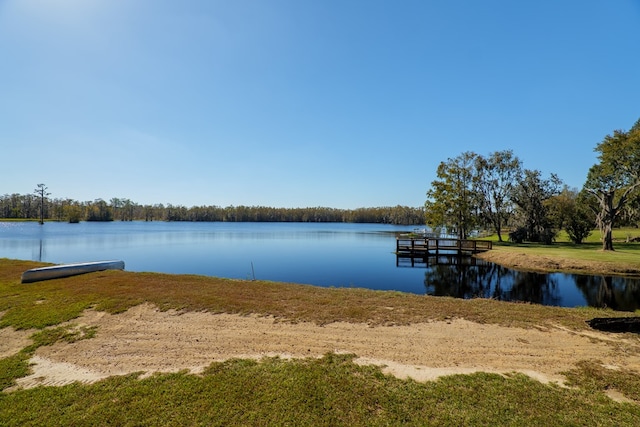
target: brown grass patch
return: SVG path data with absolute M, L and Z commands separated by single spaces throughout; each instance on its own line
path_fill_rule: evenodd
M 619 315 L 614 312 L 588 308 L 574 309 L 518 303 L 510 303 L 484 299 L 463 300 L 445 297 L 436 297 L 395 292 L 347 288 L 330 288 L 263 281 L 248 281 L 189 275 L 176 275 L 119 271 L 107 271 L 29 284 L 19 284 L 21 271 L 43 264 L 23 261 L 0 260 L 0 280 L 5 290 L 5 309 L 19 308 L 21 314 L 30 310 L 47 313 L 49 304 L 74 305 L 78 307 L 90 306 L 100 311 L 118 313 L 145 302 L 151 303 L 163 310 L 174 309 L 178 310 L 270 316 L 281 321 L 294 322 L 305 321 L 322 325 L 340 321 L 378 325 L 398 325 L 455 319 L 465 319 L 473 322 L 522 327 L 561 325 L 574 330 L 587 328 L 585 322 L 588 318 Z

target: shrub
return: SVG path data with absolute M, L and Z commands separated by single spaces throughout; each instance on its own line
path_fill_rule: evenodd
M 581 244 L 583 240 L 587 238 L 592 232 L 593 224 L 587 214 L 582 211 L 576 211 L 569 219 L 565 228 L 565 230 L 573 243 L 577 244 Z
M 523 243 L 527 236 L 527 231 L 525 227 L 518 227 L 517 229 L 509 233 L 509 241 L 513 242 L 514 243 Z

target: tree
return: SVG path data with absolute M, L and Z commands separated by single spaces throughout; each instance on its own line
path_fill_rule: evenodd
M 87 202 L 87 214 L 86 221 L 103 221 L 107 222 L 113 220 L 112 210 L 103 199 L 97 199 L 93 202 Z
M 521 161 L 513 155 L 512 149 L 491 153 L 488 158 L 477 156 L 476 161 L 476 168 L 475 191 L 479 198 L 479 207 L 481 216 L 490 224 L 498 236 L 499 241 L 502 241 L 501 231 L 503 226 L 507 223 L 512 213 L 513 204 L 511 199 L 515 184 L 522 174 Z
M 564 229 L 569 220 L 574 213 L 574 209 L 578 195 L 578 190 L 570 188 L 565 184 L 560 193 L 552 197 L 546 202 L 549 218 L 554 227 L 559 230 Z
M 437 180 L 432 181 L 431 188 L 427 193 L 427 200 L 425 204 L 425 219 L 427 224 L 433 228 L 445 226 L 454 228 L 459 239 L 466 239 L 470 231 L 477 222 L 478 199 L 474 191 L 474 182 L 476 173 L 475 164 L 478 155 L 472 152 L 465 152 L 457 157 L 440 163 L 437 169 Z
M 120 211 L 123 205 L 123 201 L 120 199 L 115 197 L 110 200 L 113 218 L 118 220 L 119 216 L 121 220 L 125 220 L 120 216 Z
M 523 178 L 518 183 L 514 190 L 512 197 L 513 202 L 517 205 L 517 216 L 524 233 L 516 233 L 522 236 L 526 240 L 550 244 L 556 236 L 552 226 L 552 221 L 549 215 L 548 200 L 559 193 L 559 188 L 561 184 L 560 180 L 555 174 L 551 174 L 550 179 L 543 179 L 539 170 L 525 170 Z
M 399 224 L 412 225 L 424 224 L 424 207 L 393 206 L 350 209 L 349 210 L 321 207 L 291 208 L 276 208 L 264 206 L 231 206 L 225 207 L 215 206 L 195 206 L 189 207 L 157 204 L 151 205 L 140 205 L 126 198 L 112 198 L 109 202 L 99 199 L 92 201 L 80 202 L 70 199 L 58 199 L 48 200 L 45 206 L 44 218 L 55 218 L 60 221 L 64 219 L 76 223 L 82 220 L 91 221 L 110 221 L 117 219 L 124 221 L 142 220 L 151 221 L 155 220 L 174 221 L 233 221 L 284 222 L 341 222 Z M 40 197 L 33 194 L 22 195 L 18 194 L 0 195 L 0 218 L 37 218 L 41 213 L 38 208 Z
M 631 193 L 628 199 L 626 204 L 624 206 L 619 219 L 617 222 L 620 226 L 628 226 L 638 228 L 640 225 L 640 191 L 636 191 Z
M 561 211 L 560 215 L 562 228 L 564 228 L 572 242 L 579 244 L 590 235 L 595 224 L 595 217 L 589 204 L 589 198 L 587 193 L 583 191 L 579 192 L 576 190 L 568 190 L 566 186 L 560 195 L 553 199 L 561 199 Z
M 69 223 L 79 223 L 82 218 L 83 214 L 83 210 L 79 203 L 68 198 L 64 207 L 64 215 Z
M 612 135 L 607 135 L 602 142 L 596 146 L 595 151 L 599 153 L 598 158 L 599 162 L 590 168 L 584 188 L 589 193 L 596 199 L 599 207 L 597 213 L 596 220 L 601 233 L 603 245 L 602 249 L 606 251 L 613 251 L 612 230 L 616 221 L 629 199 L 640 186 L 640 120 L 627 132 L 619 130 L 614 131 Z
M 39 224 L 42 225 L 44 224 L 44 216 L 45 202 L 45 198 L 51 194 L 47 192 L 47 188 L 45 184 L 42 183 L 37 185 L 37 188 L 33 191 L 39 198 L 39 207 L 40 215 Z

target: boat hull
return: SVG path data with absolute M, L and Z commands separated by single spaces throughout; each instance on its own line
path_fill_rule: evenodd
M 21 283 L 30 283 L 45 280 L 66 277 L 93 272 L 107 270 L 124 270 L 124 261 L 116 260 L 111 261 L 102 261 L 81 263 L 57 265 L 53 266 L 37 268 L 28 270 L 23 273 L 21 279 Z
M 640 316 L 633 316 L 629 317 L 600 318 L 596 318 L 586 321 L 591 327 L 602 331 L 623 333 L 624 332 L 640 333 Z

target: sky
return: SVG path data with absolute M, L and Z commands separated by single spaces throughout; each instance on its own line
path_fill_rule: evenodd
M 0 0 L 0 194 L 31 194 L 40 182 L 47 185 L 51 198 L 69 198 L 80 201 L 125 197 L 139 204 L 298 207 L 324 206 L 343 209 L 400 205 L 422 207 L 439 163 L 468 151 L 486 155 L 510 148 L 526 168 L 557 175 L 570 187 L 581 188 L 590 167 L 597 161 L 596 145 L 616 129 L 629 130 L 640 116 L 640 0 L 481 0 Z

